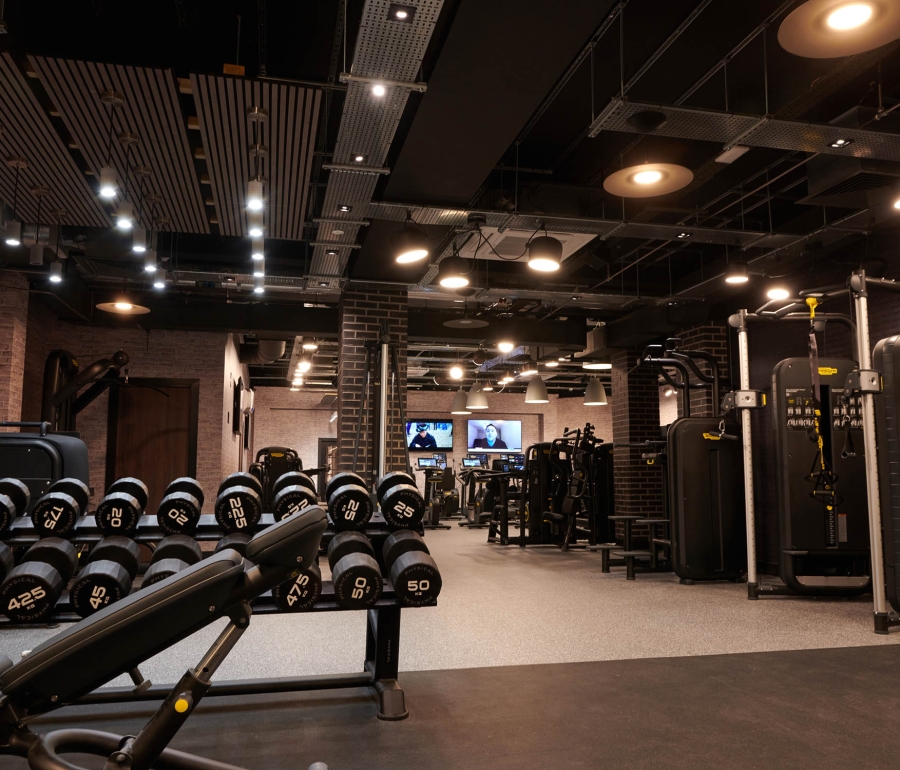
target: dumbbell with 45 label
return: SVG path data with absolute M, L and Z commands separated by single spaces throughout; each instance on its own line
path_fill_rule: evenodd
M 70 590 L 70 601 L 75 612 L 82 617 L 86 617 L 103 608 L 122 599 L 129 594 L 140 565 L 140 548 L 132 539 L 122 536 L 112 536 L 102 539 L 90 552 L 88 563 L 77 575 Z
M 162 531 L 170 535 L 180 534 L 191 535 L 196 531 L 199 522 L 204 501 L 204 491 L 197 480 L 189 477 L 181 477 L 170 482 L 165 491 L 164 496 L 157 510 L 157 522 Z
M 332 575 L 335 597 L 338 603 L 346 609 L 361 609 L 373 606 L 381 596 L 383 588 L 383 582 L 378 564 L 374 557 L 373 547 L 366 536 L 358 532 L 342 532 L 335 535 L 328 545 L 327 556 Z
M 262 487 L 258 479 L 250 473 L 238 472 L 230 475 L 223 480 L 219 487 L 214 510 L 216 521 L 226 533 L 251 532 L 258 524 L 262 513 Z
M 426 507 L 425 500 L 417 488 L 415 480 L 409 473 L 402 471 L 396 471 L 385 474 L 379 481 L 376 487 L 377 497 L 382 515 L 389 526 L 396 529 L 417 527 L 424 518 Z
M 0 482 L 0 532 L 4 531 L 10 527 L 14 519 L 18 516 L 24 515 L 30 503 L 31 496 L 28 486 L 18 479 L 12 478 L 2 478 Z
M 65 478 L 53 482 L 45 493 L 34 506 L 31 517 L 36 533 L 40 537 L 64 537 L 73 532 L 80 516 L 86 512 L 89 503 L 90 491 L 87 485 L 78 479 L 72 478 Z
M 400 530 L 388 536 L 384 541 L 382 553 L 386 570 L 399 602 L 406 606 L 422 606 L 433 603 L 440 593 L 442 586 L 441 575 L 422 537 L 416 532 L 408 530 Z
M 173 535 L 162 539 L 157 546 L 151 558 L 151 562 L 143 578 L 142 587 L 149 586 L 161 581 L 200 561 L 202 557 L 202 553 L 199 543 L 191 537 L 184 535 Z
M 95 522 L 101 533 L 108 536 L 119 535 L 130 535 L 135 532 L 148 501 L 149 491 L 147 487 L 141 480 L 131 477 L 125 477 L 117 480 L 107 488 L 107 493 L 98 504 L 95 513 Z
M 13 622 L 38 622 L 50 615 L 66 584 L 76 570 L 78 559 L 76 548 L 69 542 L 59 537 L 47 537 L 38 541 L 27 550 L 19 565 L 13 568 L 0 586 L 0 609 Z
M 349 472 L 339 472 L 330 479 L 326 486 L 326 498 L 328 505 L 328 512 L 336 531 L 363 529 L 372 517 L 374 510 L 365 482 L 359 475 Z

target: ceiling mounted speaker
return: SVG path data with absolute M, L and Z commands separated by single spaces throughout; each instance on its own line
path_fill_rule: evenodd
M 900 38 L 900 4 L 895 0 L 809 0 L 786 17 L 778 31 L 778 43 L 790 53 L 807 58 L 832 58 L 849 56 L 875 49 Z
M 667 116 L 662 112 L 650 110 L 646 110 L 635 113 L 626 119 L 627 124 L 638 133 L 652 133 L 662 126 L 667 120 Z
M 603 186 L 606 191 L 614 195 L 631 198 L 646 198 L 664 195 L 683 189 L 694 179 L 691 169 L 676 164 L 650 163 L 626 168 L 612 174 L 604 180 Z

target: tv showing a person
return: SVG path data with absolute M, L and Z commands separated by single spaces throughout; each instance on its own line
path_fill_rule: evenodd
M 436 438 L 428 431 L 429 425 L 426 423 L 418 423 L 416 426 L 416 433 L 409 445 L 409 449 L 438 449 Z
M 489 423 L 484 427 L 485 438 L 476 438 L 473 444 L 473 448 L 479 448 L 497 450 L 504 449 L 508 449 L 507 445 L 503 440 L 501 436 L 500 431 L 493 423 Z

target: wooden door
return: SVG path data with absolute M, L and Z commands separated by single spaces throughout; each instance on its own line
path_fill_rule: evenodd
M 118 478 L 132 476 L 140 479 L 149 487 L 148 513 L 155 514 L 167 484 L 179 476 L 196 476 L 199 399 L 199 382 L 195 380 L 131 378 L 128 386 L 112 387 L 109 402 L 106 481 L 107 485 Z

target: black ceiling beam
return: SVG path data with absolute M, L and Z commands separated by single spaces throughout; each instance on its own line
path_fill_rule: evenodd
M 514 318 L 490 319 L 490 326 L 474 329 L 455 329 L 444 326 L 444 322 L 459 316 L 429 311 L 409 313 L 409 327 L 408 340 L 413 341 L 434 341 L 450 343 L 464 341 L 477 343 L 483 340 L 497 340 L 505 337 L 520 345 L 556 346 L 570 350 L 583 350 L 586 343 L 587 327 L 583 318 L 569 318 L 565 320 L 539 321 L 520 317 Z
M 196 302 L 181 303 L 160 301 L 151 304 L 151 313 L 137 318 L 143 328 L 189 331 L 217 331 L 237 333 L 276 333 L 290 336 L 299 335 L 334 336 L 338 327 L 338 311 L 333 308 L 302 308 L 295 305 L 283 305 L 258 302 L 243 304 Z

